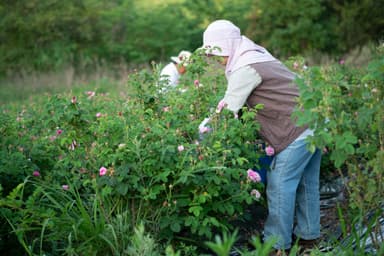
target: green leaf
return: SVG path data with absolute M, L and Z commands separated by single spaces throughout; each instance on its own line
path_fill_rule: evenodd
M 198 217 L 203 209 L 201 206 L 193 206 L 189 208 L 188 211 L 188 212 L 192 213 L 197 217 Z
M 181 226 L 179 222 L 175 221 L 174 220 L 171 224 L 171 230 L 174 232 L 180 232 L 181 228 Z
M 128 185 L 124 183 L 121 183 L 117 185 L 116 191 L 121 195 L 126 195 L 128 191 Z

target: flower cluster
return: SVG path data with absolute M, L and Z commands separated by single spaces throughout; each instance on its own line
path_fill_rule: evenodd
M 259 173 L 251 169 L 248 169 L 247 172 L 247 178 L 252 181 L 255 182 L 259 182 L 261 181 L 261 177 L 260 177 Z
M 247 172 L 247 179 L 252 182 L 256 183 L 261 182 L 261 178 L 260 174 L 252 169 L 248 169 Z M 250 195 L 254 197 L 256 200 L 260 199 L 261 195 L 259 191 L 256 189 L 252 189 L 250 193 Z

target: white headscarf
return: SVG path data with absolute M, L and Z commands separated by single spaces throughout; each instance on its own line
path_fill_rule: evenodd
M 207 49 L 207 53 L 218 56 L 229 56 L 225 72 L 227 77 L 232 72 L 239 68 L 250 64 L 264 62 L 272 61 L 276 60 L 266 49 L 256 44 L 245 36 L 241 36 L 240 29 L 231 22 L 226 20 L 216 20 L 209 25 L 204 32 L 203 37 L 203 48 Z M 214 48 L 216 47 L 220 48 L 219 50 Z

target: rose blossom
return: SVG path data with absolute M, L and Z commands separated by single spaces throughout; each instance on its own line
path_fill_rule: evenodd
M 91 97 L 95 96 L 95 92 L 93 91 L 87 91 L 86 93 L 88 96 L 88 98 L 93 98 Z
M 260 192 L 258 190 L 254 189 L 249 193 L 257 199 L 259 199 L 261 196 Z
M 103 176 L 106 175 L 107 171 L 107 167 L 106 169 L 104 166 L 100 168 L 99 171 L 99 176 Z
M 274 148 L 270 146 L 267 146 L 265 149 L 266 154 L 269 156 L 271 156 L 275 154 Z
M 126 144 L 125 143 L 121 143 L 118 145 L 118 149 L 122 149 L 125 148 Z
M 258 173 L 255 171 L 251 169 L 248 169 L 247 171 L 247 175 L 248 179 L 249 179 L 254 182 L 259 182 L 261 181 L 261 177 L 260 177 L 259 173 Z

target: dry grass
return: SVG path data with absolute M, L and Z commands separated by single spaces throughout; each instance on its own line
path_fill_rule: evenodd
M 42 73 L 40 72 L 28 72 L 22 71 L 17 74 L 13 74 L 5 78 L 0 79 L 0 106 L 10 103 L 23 103 L 31 100 L 35 97 L 47 94 L 74 92 L 93 90 L 103 88 L 114 91 L 121 89 L 126 86 L 129 73 L 135 69 L 125 64 L 111 65 L 109 66 L 105 64 L 103 65 L 97 65 L 90 71 L 78 71 L 73 66 L 69 66 L 60 70 Z
M 6 78 L 0 78 L 0 106 L 10 103 L 18 103 L 32 100 L 36 96 L 46 94 L 50 94 L 66 92 L 74 92 L 90 90 L 94 90 L 98 88 L 104 88 L 111 92 L 111 86 L 115 87 L 112 91 L 124 90 L 123 86 L 126 86 L 128 76 L 134 69 L 151 68 L 148 64 L 133 66 L 126 63 L 118 63 L 113 65 L 101 62 L 94 65 L 90 72 L 80 71 L 71 66 L 69 66 L 60 70 L 42 73 L 21 71 L 17 74 L 10 75 Z M 306 58 L 310 65 L 327 65 L 337 61 L 344 60 L 346 64 L 356 66 L 365 66 L 371 59 L 375 46 L 370 45 L 352 51 L 348 54 L 342 56 L 337 60 L 325 55 L 314 55 Z

